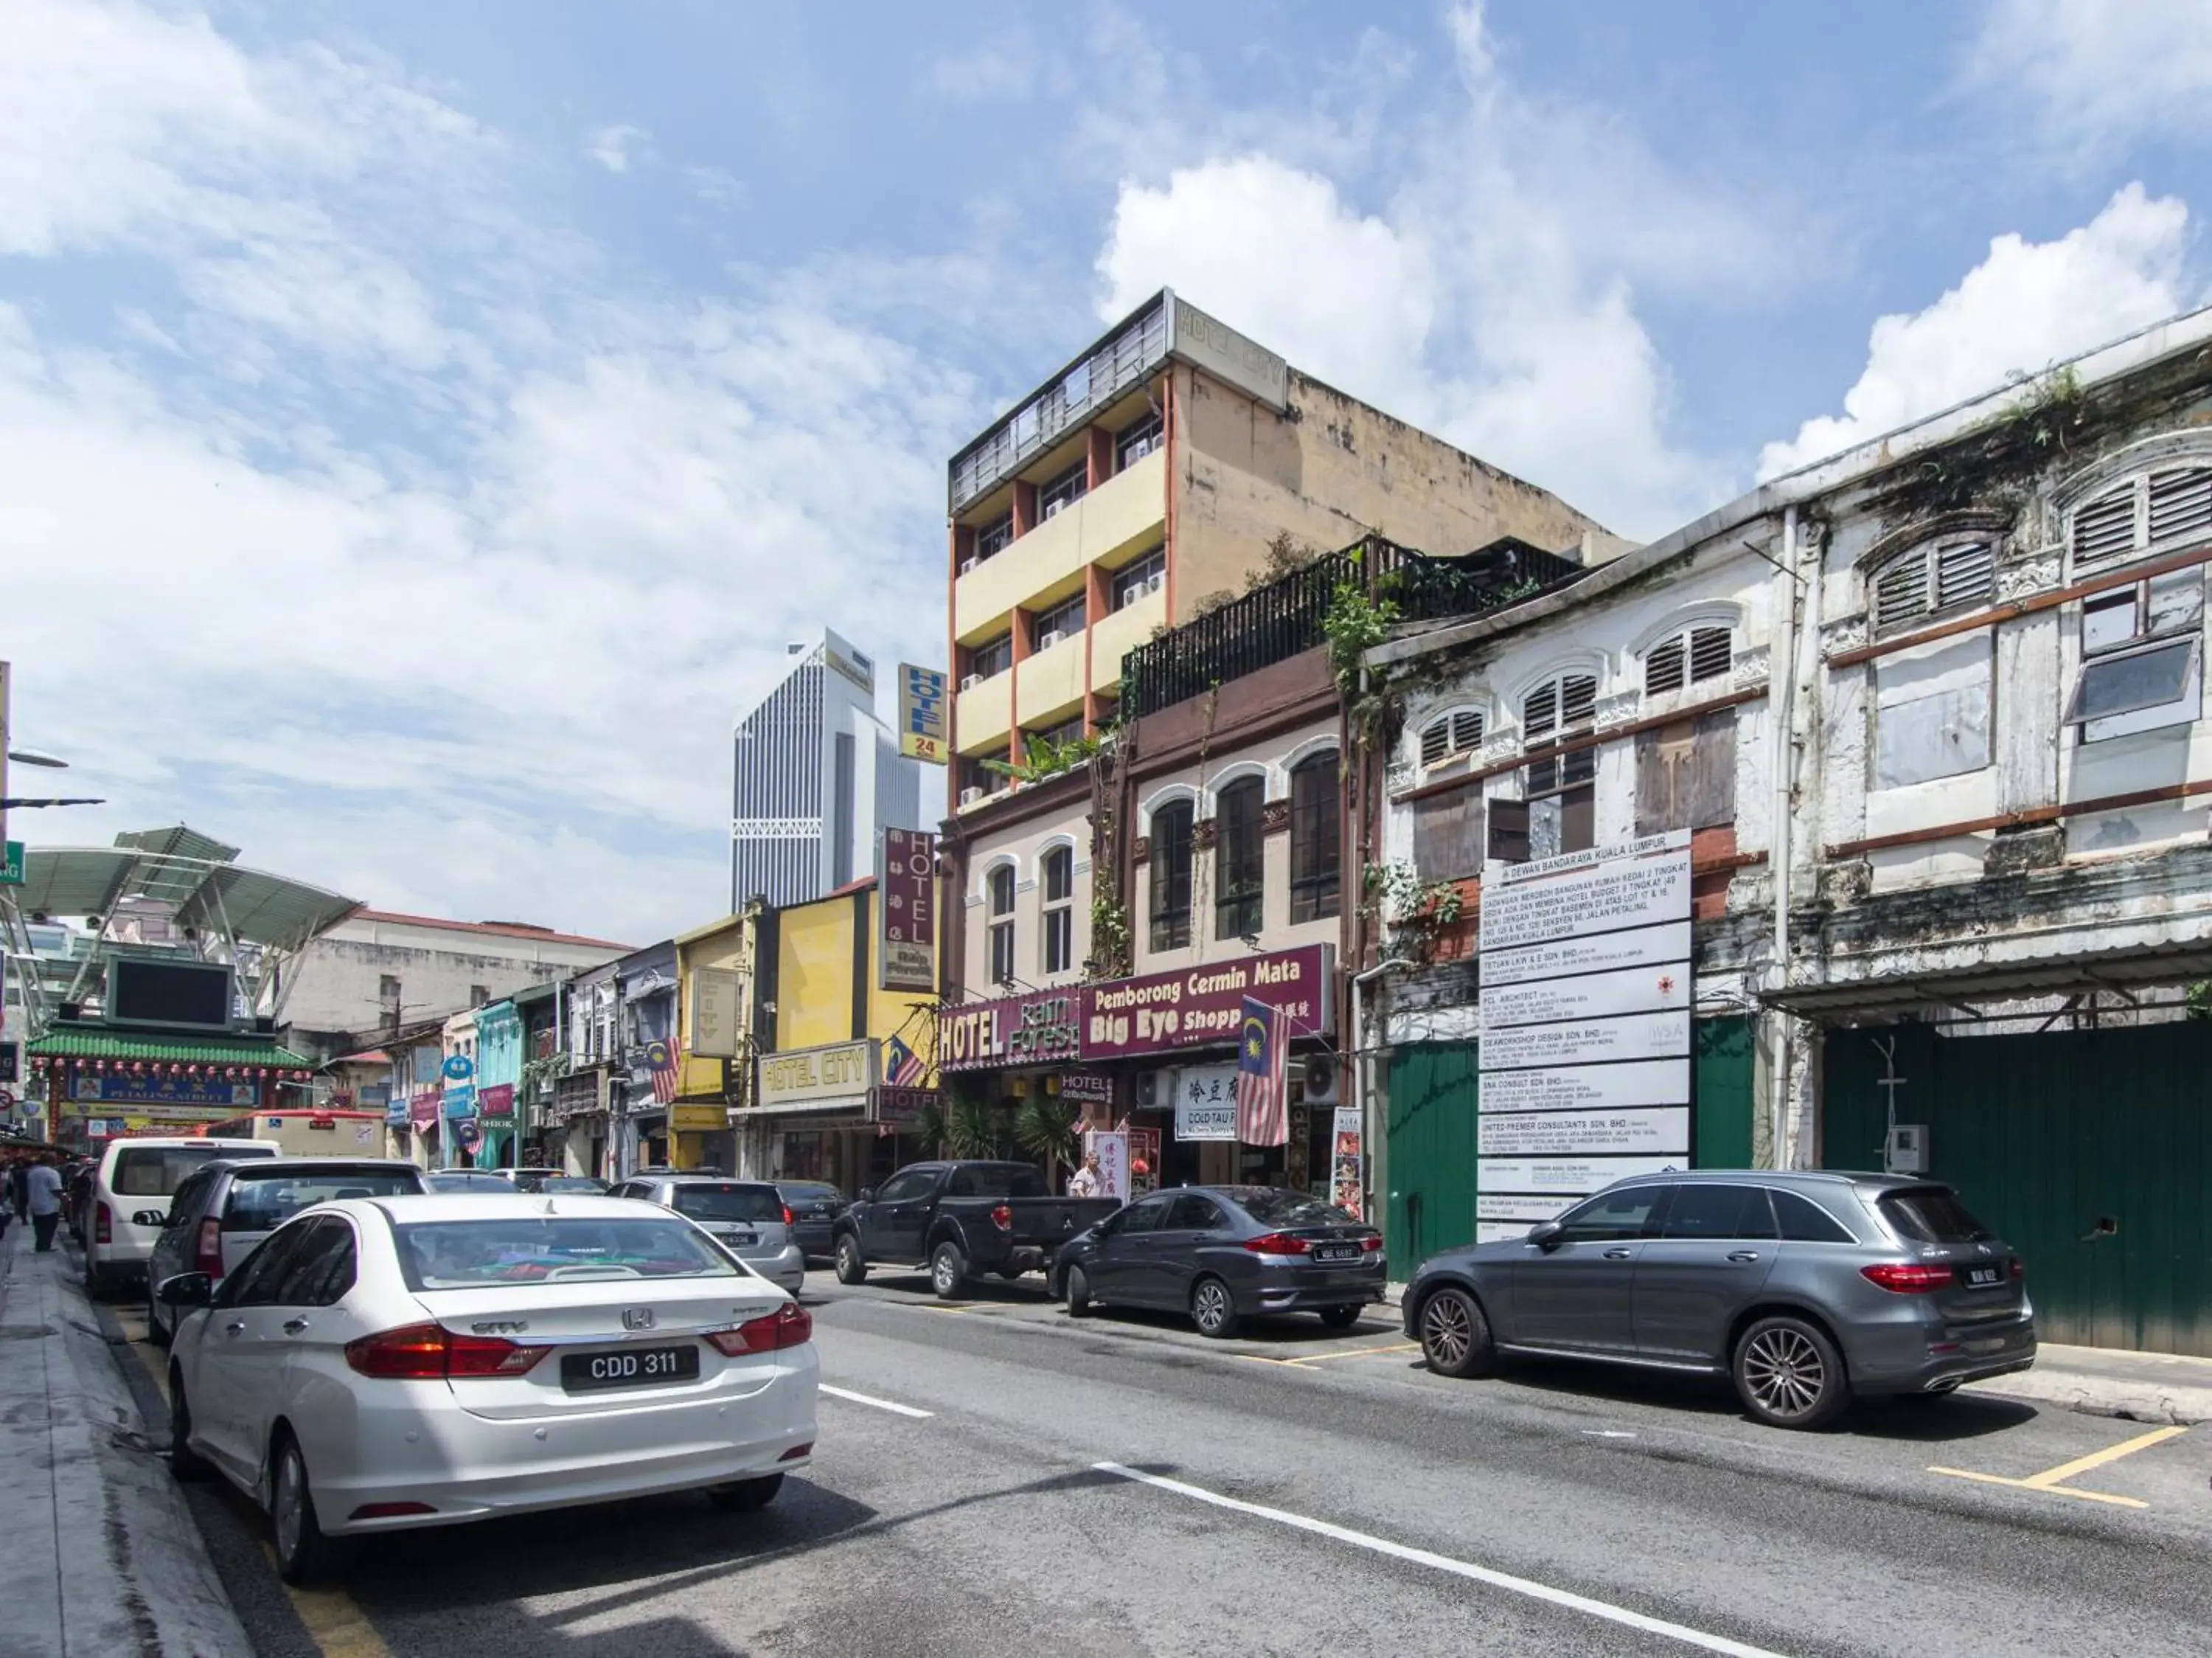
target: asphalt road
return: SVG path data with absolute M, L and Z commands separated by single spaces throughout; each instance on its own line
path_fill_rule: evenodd
M 917 1277 L 809 1287 L 827 1389 L 817 1461 L 765 1514 L 724 1516 L 687 1497 L 388 1539 L 358 1556 L 342 1589 L 297 1594 L 275 1579 L 255 1511 L 226 1487 L 196 1488 L 191 1506 L 262 1658 L 474 1658 L 512 1655 L 1346 1655 L 1662 1653 L 2199 1655 L 2212 1650 L 2212 1432 L 2168 1433 L 2003 1401 L 1964 1399 L 1857 1410 L 1829 1433 L 1787 1435 L 1748 1424 L 1721 1388 L 1560 1364 L 1522 1369 L 1496 1382 L 1451 1383 L 1426 1375 L 1382 1313 L 1348 1335 L 1294 1320 L 1218 1344 L 1166 1320 L 1125 1314 L 1071 1321 L 1030 1279 L 942 1309 Z M 153 1350 L 118 1347 L 150 1398 Z

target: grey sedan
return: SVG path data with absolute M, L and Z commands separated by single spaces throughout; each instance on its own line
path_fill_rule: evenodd
M 1052 1286 L 1076 1317 L 1101 1303 L 1187 1312 L 1202 1335 L 1231 1337 L 1245 1316 L 1313 1312 L 1330 1328 L 1349 1328 L 1366 1304 L 1382 1300 L 1386 1271 L 1381 1234 L 1343 1210 L 1298 1192 L 1258 1186 L 1185 1187 L 1154 1194 L 1131 1204 L 1060 1247 L 1052 1264 Z
M 778 1192 L 794 1218 L 797 1241 L 808 1259 L 827 1260 L 834 1254 L 834 1222 L 847 1201 L 836 1186 L 823 1182 L 782 1180 L 776 1183 Z
M 1449 1250 L 1420 1264 L 1403 1298 L 1404 1326 L 1435 1372 L 1461 1377 L 1488 1375 L 1501 1356 L 1518 1353 L 1582 1357 L 1666 1369 L 1727 1374 L 1752 1416 L 1778 1427 L 1813 1428 L 1833 1419 L 1855 1396 L 1944 1393 L 1972 1380 L 2029 1368 L 2037 1350 L 2021 1258 L 1968 1212 L 1948 1186 L 1870 1174 L 1732 1171 L 1649 1176 L 1620 1182 L 1517 1239 Z

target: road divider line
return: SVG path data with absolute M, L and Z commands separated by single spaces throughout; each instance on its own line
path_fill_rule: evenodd
M 818 1387 L 819 1393 L 844 1400 L 915 1419 L 927 1419 L 933 1417 L 933 1412 L 821 1383 Z
M 1229 1497 L 1186 1483 L 1109 1462 L 1098 1462 L 1092 1469 L 1194 1500 L 1456 1576 L 1730 1658 L 1782 1658 L 1773 1652 L 1595 1599 L 1297 1514 Z

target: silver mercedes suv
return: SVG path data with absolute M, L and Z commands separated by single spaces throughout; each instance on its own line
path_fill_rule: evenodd
M 1746 1409 L 1759 1421 L 1802 1429 L 1831 1422 L 1855 1397 L 1945 1393 L 1970 1381 L 2029 1368 L 2037 1346 L 2021 1258 L 1968 1212 L 1950 1187 L 1923 1179 L 1857 1173 L 1714 1171 L 1643 1176 L 1618 1182 L 1519 1239 L 1446 1250 L 1419 1265 L 1402 1299 L 1404 1326 L 1433 1371 L 1458 1378 L 1483 1375 L 1511 1354 L 1559 1356 L 1729 1375 Z

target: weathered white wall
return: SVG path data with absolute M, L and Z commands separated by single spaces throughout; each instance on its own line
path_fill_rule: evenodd
M 989 983 L 988 887 L 991 869 L 1012 863 L 1016 871 L 1014 976 L 1024 984 L 1042 989 L 1082 980 L 1082 962 L 1091 954 L 1091 908 L 1092 891 L 1089 803 L 1087 795 L 1050 814 L 1002 829 L 977 834 L 971 844 L 963 903 L 965 991 L 969 999 L 1002 994 Z M 1042 858 L 1055 845 L 1070 846 L 1074 853 L 1071 966 L 1065 972 L 1047 975 L 1044 967 Z

